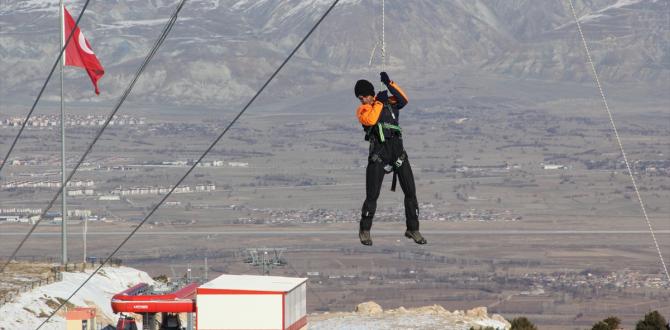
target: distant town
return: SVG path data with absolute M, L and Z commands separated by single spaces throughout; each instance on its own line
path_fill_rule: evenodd
M 84 116 L 74 115 L 66 115 L 66 127 L 93 127 L 102 126 L 105 122 L 105 116 L 99 115 L 88 115 Z M 25 127 L 32 128 L 51 128 L 60 126 L 60 115 L 33 115 L 28 121 Z M 140 125 L 145 125 L 147 119 L 143 117 L 136 117 L 128 115 L 116 115 L 109 123 L 110 126 L 120 126 L 122 127 Z M 18 128 L 23 125 L 24 117 L 10 117 L 0 121 L 0 128 Z

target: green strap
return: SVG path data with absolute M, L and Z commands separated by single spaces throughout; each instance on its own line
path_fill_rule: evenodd
M 383 131 L 382 124 L 378 123 L 377 126 L 379 131 L 380 141 L 383 142 L 385 141 L 385 139 Z
M 385 142 L 385 138 L 383 130 L 386 129 L 390 129 L 395 130 L 400 132 L 402 131 L 400 127 L 396 125 L 385 123 L 379 123 L 377 124 L 378 132 L 379 132 L 380 142 Z
M 383 123 L 381 124 L 384 129 L 391 129 L 399 131 L 401 131 L 401 128 L 399 126 L 391 124 L 385 123 Z

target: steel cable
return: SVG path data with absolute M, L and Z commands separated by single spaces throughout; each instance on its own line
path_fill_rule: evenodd
M 670 283 L 670 276 L 652 225 L 647 213 L 646 208 L 640 193 L 626 154 L 616 125 L 614 121 L 613 115 L 608 105 L 608 103 L 595 66 L 582 29 L 573 4 L 572 0 L 568 0 L 574 18 L 587 56 L 587 58 L 592 70 L 594 80 L 601 97 L 605 109 L 607 113 L 614 133 L 628 172 L 643 214 L 661 263 L 667 282 L 665 283 Z
M 62 192 L 62 187 L 67 185 L 96 143 L 124 102 L 147 65 L 152 59 L 172 28 L 177 18 L 177 15 L 183 6 L 186 0 L 182 0 L 177 7 L 162 32 L 160 36 L 147 56 L 142 64 L 137 71 L 133 79 L 120 98 L 113 110 L 108 116 L 106 120 L 96 135 L 70 173 L 65 181 L 61 185 L 58 191 L 47 206 L 42 212 L 39 219 L 33 225 L 29 231 L 13 252 L 10 257 L 0 270 L 0 273 L 4 272 L 5 268 L 15 257 L 18 252 L 44 218 L 49 209 L 52 207 Z
M 274 72 L 251 99 L 226 127 L 220 134 L 174 186 L 170 190 L 152 209 L 145 217 L 135 228 L 119 245 L 90 275 L 68 298 L 62 301 L 59 305 L 37 329 L 41 328 L 44 324 L 50 320 L 53 316 L 59 310 L 87 283 L 91 280 L 94 275 L 98 273 L 100 269 L 108 263 L 111 259 L 142 226 L 155 212 L 174 191 L 199 164 L 236 122 L 264 90 L 304 43 L 328 15 L 340 0 L 335 0 L 302 40 L 293 50 L 278 68 Z

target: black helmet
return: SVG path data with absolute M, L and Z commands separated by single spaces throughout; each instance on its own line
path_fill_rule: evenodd
M 355 89 L 354 89 L 356 97 L 363 96 L 373 96 L 375 93 L 373 84 L 366 80 L 358 80 L 355 85 Z

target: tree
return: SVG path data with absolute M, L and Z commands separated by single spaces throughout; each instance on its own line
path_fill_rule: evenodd
M 644 319 L 640 320 L 636 325 L 636 330 L 663 330 L 670 329 L 666 320 L 658 311 L 654 311 L 645 315 Z
M 608 325 L 610 330 L 611 329 L 614 330 L 614 329 L 618 329 L 621 323 L 621 321 L 618 317 L 614 316 L 610 316 L 602 321 Z
M 611 328 L 608 324 L 603 321 L 599 321 L 593 325 L 592 330 L 612 330 L 615 328 Z
M 164 274 L 162 274 L 160 275 L 152 278 L 156 281 L 164 283 L 168 283 L 168 277 Z
M 525 317 L 518 317 L 513 319 L 510 323 L 511 323 L 511 329 L 509 330 L 538 330 L 538 328 L 530 321 Z
M 619 318 L 614 316 L 611 316 L 601 321 L 600 321 L 593 325 L 592 330 L 613 330 L 618 329 L 621 322 Z

